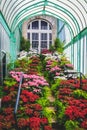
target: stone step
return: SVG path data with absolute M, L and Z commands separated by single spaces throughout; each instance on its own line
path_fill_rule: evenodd
M 56 99 L 52 96 L 48 96 L 50 97 L 47 97 L 50 102 L 54 102 L 55 100 Z

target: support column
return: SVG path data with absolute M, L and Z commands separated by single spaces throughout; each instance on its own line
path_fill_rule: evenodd
M 77 44 L 77 69 L 79 73 L 81 69 L 81 39 L 80 41 L 81 37 L 79 34 Z
M 16 40 L 14 36 L 14 33 L 11 33 L 10 36 L 10 54 L 11 58 L 12 68 L 14 67 L 14 62 L 16 59 Z

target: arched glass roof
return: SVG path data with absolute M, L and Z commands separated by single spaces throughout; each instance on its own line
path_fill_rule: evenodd
M 49 15 L 60 19 L 66 23 L 72 32 L 73 36 L 75 36 L 81 31 L 85 28 L 87 27 L 87 0 L 0 0 L 0 8 L 1 12 L 5 19 L 8 25 L 12 32 L 14 32 L 14 31 L 19 24 L 23 21 L 34 16 L 41 15 Z

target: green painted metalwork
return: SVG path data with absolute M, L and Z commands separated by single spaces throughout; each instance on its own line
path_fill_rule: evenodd
M 10 56 L 11 56 L 11 63 L 13 63 L 13 65 L 14 65 L 14 61 L 16 60 L 16 54 L 15 53 L 16 52 L 16 44 L 15 43 L 16 43 L 16 40 L 13 33 L 10 34 Z M 13 66 L 14 67 L 14 66 Z
M 12 26 L 12 22 L 16 20 L 14 19 L 18 19 L 18 17 L 19 17 L 25 13 L 26 12 L 30 13 L 28 12 L 37 7 L 44 6 L 44 2 L 42 1 L 40 2 L 38 2 L 29 6 L 24 8 L 25 9 L 21 9 L 21 11 L 17 13 L 16 12 L 12 12 L 11 18 L 9 15 L 9 20 L 11 21 L 9 21 Z M 22 8 L 22 7 L 21 6 L 21 8 Z M 11 28 L 12 28 L 12 27 L 11 26 Z
M 67 10 L 66 9 L 62 9 L 62 7 L 60 7 L 57 5 L 51 2 L 49 3 L 54 4 L 52 5 L 56 7 L 54 8 L 56 8 L 67 14 L 72 20 L 76 26 L 77 30 L 77 33 L 79 33 L 80 29 L 79 25 L 77 21 L 73 15 Z M 19 17 L 20 20 L 20 15 L 23 15 L 24 13 L 24 11 L 25 13 L 28 8 L 29 10 L 29 7 L 27 8 L 24 10 L 23 10 L 15 17 L 14 22 L 11 28 L 15 26 L 14 25 L 17 21 Z M 37 6 L 38 8 L 38 2 L 37 5 L 33 5 L 33 7 L 31 5 L 30 8 L 31 9 L 35 8 Z M 43 12 L 44 14 L 44 11 Z M 31 8 L 31 7 L 32 7 L 32 8 Z
M 74 36 L 72 40 L 74 40 L 74 42 L 71 41 L 71 42 L 66 45 L 65 45 L 64 49 L 67 49 L 68 47 L 69 45 L 70 47 L 71 43 L 75 44 L 78 40 L 78 35 L 80 35 L 79 38 L 80 41 L 81 39 L 81 38 L 85 36 L 86 34 L 87 36 L 87 27 L 83 30 L 79 32 L 81 33 L 78 33 L 75 37 Z
M 80 71 L 81 67 L 81 40 L 79 40 L 81 36 L 80 37 L 81 34 L 77 36 L 78 41 L 77 42 L 77 70 Z
M 27 10 L 30 10 L 30 13 L 32 9 L 35 9 L 35 12 L 37 12 L 37 7 L 38 7 L 42 6 L 43 8 L 44 3 L 40 5 L 36 4 L 31 6 L 27 8 L 26 7 L 24 11 L 23 9 L 15 18 L 13 22 L 11 27 L 12 29 L 12 31 L 15 25 L 15 22 L 16 24 L 19 18 L 20 20 L 20 16 L 24 15 L 24 17 L 24 18 L 21 19 L 25 19 L 25 16 L 24 14 L 28 11 Z M 29 11 L 28 14 L 29 16 Z
M 69 44 L 65 46 L 65 49 L 67 49 L 67 47 L 71 46 L 71 45 L 76 43 L 77 45 L 77 70 L 80 71 L 81 69 L 81 39 L 84 38 L 85 35 L 87 35 L 87 28 L 86 28 L 82 31 L 75 37 L 73 39 Z M 73 41 L 74 39 L 74 43 Z
M 3 16 L 1 12 L 0 13 L 0 22 L 4 28 L 8 35 L 9 36 L 10 36 L 10 32 L 11 32 Z

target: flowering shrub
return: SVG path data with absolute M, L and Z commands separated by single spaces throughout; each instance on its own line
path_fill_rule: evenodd
M 65 64 L 66 67 L 70 69 L 73 69 L 74 68 L 72 64 L 66 63 L 68 64 Z
M 52 127 L 48 125 L 46 125 L 45 127 L 44 125 L 44 130 L 52 130 Z
M 4 96 L 2 99 L 2 103 L 7 103 L 11 101 L 12 101 L 11 96 L 7 95 L 8 96 Z
M 47 49 L 43 49 L 41 52 L 41 54 L 48 54 L 51 53 L 49 54 L 53 53 L 51 51 Z
M 40 127 L 41 119 L 37 117 L 33 117 L 29 118 L 29 120 L 30 128 L 36 130 L 40 130 Z
M 39 96 L 35 94 L 32 94 L 34 93 L 27 91 L 29 90 L 22 90 L 20 98 L 21 98 L 24 103 L 29 102 L 35 102 L 38 98 L 39 100 Z
M 14 129 L 15 124 L 13 112 L 14 112 L 14 107 L 15 105 L 18 88 L 21 75 L 23 75 L 23 81 L 21 93 L 20 98 L 19 105 L 17 113 L 18 128 L 21 129 L 42 130 L 40 129 L 47 130 L 52 130 L 52 126 L 48 124 L 51 123 L 53 118 L 58 120 L 59 125 L 63 125 L 64 126 L 69 130 L 76 130 L 73 128 L 78 128 L 78 127 L 82 128 L 87 129 L 87 96 L 86 92 L 87 88 L 87 80 L 82 80 L 82 88 L 81 88 L 79 79 L 65 80 L 63 80 L 55 79 L 55 76 L 61 76 L 61 73 L 63 73 L 62 65 L 65 65 L 67 69 L 68 68 L 72 69 L 74 65 L 68 64 L 69 62 L 60 59 L 60 61 L 48 58 L 48 59 L 43 58 L 44 62 L 40 61 L 40 60 L 39 56 L 31 56 L 29 59 L 25 60 L 19 61 L 20 67 L 21 69 L 16 68 L 9 73 L 14 82 L 10 85 L 9 86 L 10 82 L 4 82 L 7 83 L 2 90 L 6 93 L 5 94 L 2 98 L 2 107 L 0 113 L 0 129 L 2 130 L 6 129 L 8 130 L 12 129 L 12 126 Z M 56 104 L 56 114 L 54 109 L 49 108 L 50 104 L 49 98 L 46 97 L 50 94 L 56 97 L 56 101 L 52 103 L 52 105 Z M 24 70 L 24 73 L 19 72 L 18 70 Z M 42 63 L 44 63 L 44 66 L 42 65 L 40 69 L 41 62 Z M 45 88 L 48 87 L 48 89 Z M 76 127 L 73 126 L 75 125 Z

